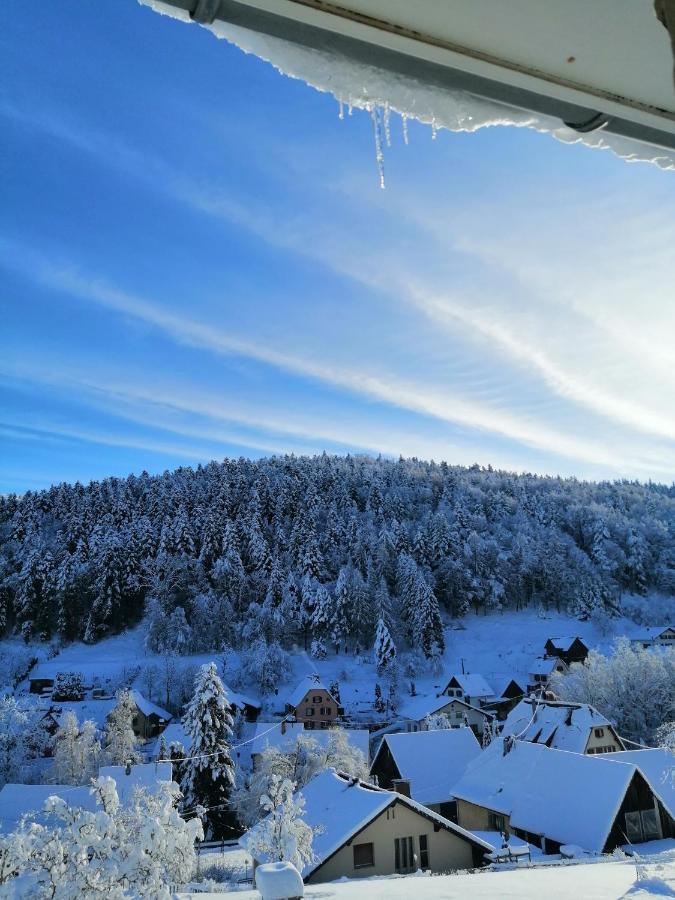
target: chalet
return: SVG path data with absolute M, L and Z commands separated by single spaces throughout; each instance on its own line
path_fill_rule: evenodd
M 136 736 L 145 740 L 155 737 L 167 726 L 172 717 L 170 713 L 148 700 L 138 690 L 131 690 L 130 694 L 135 707 L 135 711 L 132 721 L 132 727 Z
M 644 748 L 646 749 L 630 750 L 604 756 L 602 758 L 635 765 L 649 783 L 653 790 L 659 797 L 671 818 L 675 820 L 675 773 L 673 769 L 674 761 L 672 752 L 663 748 Z
M 445 696 L 454 697 L 461 700 L 470 705 L 476 706 L 480 706 L 487 701 L 494 698 L 494 693 L 481 674 L 461 674 L 452 676 L 442 692 Z
M 247 722 L 255 722 L 257 719 L 262 709 L 262 704 L 258 701 L 248 696 L 232 690 L 226 684 L 225 686 L 229 702 L 234 711 L 239 713 Z
M 459 779 L 468 765 L 481 751 L 481 746 L 469 727 L 387 735 L 382 739 L 370 770 L 371 776 L 376 777 L 378 786 L 397 791 L 454 821 L 456 813 L 454 802 L 450 798 L 450 789 Z
M 495 714 L 499 722 L 503 721 L 509 713 L 526 694 L 526 689 L 523 685 L 527 686 L 527 682 L 523 680 L 522 685 L 513 678 L 506 678 L 497 688 L 495 697 L 491 700 L 487 701 L 483 704 L 483 708 Z
M 296 721 L 304 723 L 305 727 L 311 729 L 328 727 L 336 722 L 343 713 L 343 710 L 335 699 L 321 681 L 318 675 L 314 674 L 306 677 L 301 681 L 286 702 L 285 713 L 294 717 Z
M 314 740 L 322 749 L 327 747 L 333 737 L 337 734 L 344 735 L 349 743 L 364 754 L 367 764 L 369 760 L 369 732 L 365 729 L 347 729 L 336 726 L 319 730 L 309 736 L 302 722 L 280 722 L 256 723 L 252 736 L 245 747 L 249 751 L 251 768 L 255 770 L 262 752 L 268 748 L 273 748 L 283 751 L 290 752 L 300 736 Z M 242 754 L 241 763 L 245 766 L 247 761 Z
M 528 693 L 535 692 L 540 692 L 548 690 L 550 681 L 553 674 L 566 674 L 569 670 L 568 666 L 563 660 L 558 657 L 553 656 L 551 657 L 537 658 L 533 662 L 528 673 Z
M 624 749 L 624 744 L 609 721 L 590 705 L 586 704 L 525 698 L 515 707 L 504 722 L 502 736 L 516 735 L 525 741 L 560 750 L 593 755 L 616 752 Z
M 648 649 L 652 647 L 675 647 L 675 626 L 658 626 L 646 628 L 632 643 L 643 648 Z
M 459 824 L 466 829 L 508 831 L 549 853 L 559 853 L 561 845 L 572 844 L 592 852 L 610 852 L 629 841 L 636 844 L 675 835 L 675 822 L 660 798 L 636 766 L 603 757 L 593 758 L 581 754 L 552 749 L 542 745 L 507 738 L 494 740 L 468 767 L 464 775 L 451 791 L 456 798 Z
M 304 821 L 310 826 L 319 830 L 313 841 L 315 859 L 304 867 L 301 873 L 305 882 L 311 884 L 327 882 L 342 878 L 364 878 L 425 870 L 437 873 L 483 865 L 484 854 L 492 850 L 491 845 L 415 801 L 396 792 L 386 790 L 327 768 L 301 789 L 305 802 Z M 254 860 L 254 866 L 268 861 L 267 857 Z
M 562 660 L 568 666 L 575 662 L 583 663 L 588 655 L 589 649 L 583 641 L 577 636 L 567 636 L 550 638 L 546 641 L 545 648 L 545 655 L 551 657 L 556 657 Z
M 415 732 L 427 729 L 426 720 L 428 716 L 441 715 L 447 716 L 451 727 L 456 728 L 468 725 L 477 737 L 482 736 L 486 721 L 491 724 L 495 717 L 493 713 L 471 705 L 462 700 L 441 695 L 435 698 L 416 697 L 410 700 L 398 711 L 396 724 L 389 729 L 391 732 L 400 731 Z

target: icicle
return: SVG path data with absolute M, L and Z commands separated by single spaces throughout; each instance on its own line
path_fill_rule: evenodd
M 384 156 L 382 146 L 382 139 L 380 127 L 380 121 L 377 107 L 373 106 L 370 110 L 374 131 L 376 162 L 379 175 L 380 188 L 385 189 L 384 162 Z
M 385 141 L 387 147 L 391 147 L 390 117 L 390 108 L 387 102 L 384 107 L 383 114 L 382 116 L 384 129 Z
M 339 106 L 339 110 L 338 115 L 339 119 L 342 120 L 344 119 L 344 106 L 342 98 L 340 97 L 338 101 Z
M 402 114 L 402 121 L 403 139 L 406 146 L 408 145 L 408 118 L 406 114 Z
M 436 140 L 436 139 L 438 128 L 435 118 L 433 119 L 432 120 L 432 126 L 431 124 L 432 130 L 432 140 Z
M 351 116 L 352 116 L 353 110 L 353 108 L 351 98 L 348 104 L 348 115 Z

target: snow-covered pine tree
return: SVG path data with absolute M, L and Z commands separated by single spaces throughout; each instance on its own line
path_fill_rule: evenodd
M 228 802 L 234 783 L 234 766 L 230 751 L 230 741 L 233 731 L 233 714 L 225 688 L 218 674 L 216 666 L 213 662 L 201 667 L 195 681 L 194 694 L 183 718 L 183 725 L 190 742 L 191 749 L 189 757 L 185 763 L 181 783 L 185 810 L 192 810 L 199 805 L 206 810 L 204 817 L 206 834 L 213 839 L 220 839 L 227 835 L 231 827 L 232 817 Z
M 389 664 L 396 656 L 396 648 L 388 628 L 385 624 L 383 618 L 379 618 L 377 625 L 374 646 L 374 656 L 377 669 L 379 676 L 383 673 Z
M 107 718 L 104 736 L 104 755 L 109 765 L 125 765 L 129 762 L 134 763 L 141 762 L 142 758 L 138 750 L 138 740 L 133 729 L 133 719 L 136 712 L 136 706 L 131 693 L 127 690 L 121 690 L 117 696 L 117 701 Z

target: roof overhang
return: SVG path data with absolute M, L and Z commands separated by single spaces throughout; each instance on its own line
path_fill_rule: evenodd
M 675 91 L 673 87 L 673 63 L 668 32 L 655 16 L 652 0 L 568 0 L 557 5 L 536 0 L 473 0 L 423 0 L 414 4 L 399 0 L 345 0 L 344 4 L 318 0 L 140 0 L 158 10 L 207 25 L 222 22 L 308 48 L 322 50 L 439 88 L 464 91 L 484 99 L 553 118 L 582 133 L 598 129 L 660 148 L 675 149 Z

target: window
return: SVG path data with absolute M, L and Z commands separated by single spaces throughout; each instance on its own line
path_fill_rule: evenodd
M 321 703 L 322 701 L 322 697 L 320 696 L 313 696 L 312 698 L 312 702 L 315 704 Z
M 602 738 L 604 735 L 604 728 L 600 727 L 594 729 L 594 733 L 596 738 Z
M 413 836 L 408 837 L 395 838 L 395 868 L 397 872 L 408 872 L 415 870 L 415 859 L 413 851 Z
M 625 816 L 626 826 L 626 836 L 631 843 L 639 843 L 643 841 L 658 839 L 661 837 L 661 832 L 657 812 L 653 809 L 649 809 L 644 811 L 626 812 Z
M 326 706 L 326 715 L 332 715 L 332 707 L 328 706 L 327 708 Z
M 372 842 L 368 843 L 355 844 L 353 847 L 353 864 L 355 869 L 359 868 L 372 867 L 374 864 L 374 846 Z
M 428 839 L 426 834 L 419 836 L 420 868 L 424 870 L 429 868 L 429 860 Z
M 386 813 L 388 821 L 391 817 L 391 819 L 395 819 L 395 807 L 393 806 L 389 808 L 388 808 Z
M 306 707 L 305 711 L 305 715 L 309 717 L 314 716 L 315 712 L 314 708 L 310 707 Z
M 491 829 L 499 831 L 504 831 L 505 825 L 505 821 L 504 816 L 494 813 L 490 812 L 488 818 L 489 824 Z

